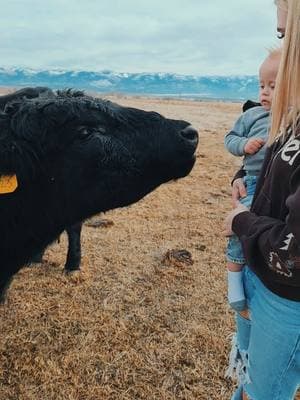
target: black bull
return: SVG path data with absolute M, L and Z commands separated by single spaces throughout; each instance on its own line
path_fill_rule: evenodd
M 195 161 L 195 151 L 198 141 L 198 132 L 186 121 L 167 119 L 156 113 L 121 106 L 104 100 L 68 92 L 59 92 L 54 95 L 43 94 L 37 98 L 16 100 L 6 104 L 4 111 L 0 112 L 0 193 L 0 210 L 1 230 L 0 251 L 1 255 L 0 268 L 0 299 L 4 299 L 5 291 L 14 275 L 35 255 L 56 239 L 63 230 L 95 214 L 134 203 L 163 183 L 186 176 L 191 170 Z M 8 176 L 13 183 L 7 193 L 1 186 Z

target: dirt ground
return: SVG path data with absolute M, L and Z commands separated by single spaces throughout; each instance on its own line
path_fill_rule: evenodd
M 112 226 L 95 228 L 86 225 L 83 229 L 83 262 L 81 274 L 68 277 L 62 273 L 67 247 L 65 235 L 47 250 L 44 263 L 31 268 L 24 268 L 16 277 L 9 291 L 8 302 L 0 308 L 0 400 L 196 400 L 212 400 L 229 399 L 234 384 L 224 378 L 231 334 L 234 328 L 233 315 L 226 303 L 226 277 L 224 259 L 225 240 L 222 236 L 223 215 L 230 209 L 230 179 L 240 162 L 223 149 L 223 136 L 240 112 L 241 104 L 150 99 L 113 96 L 113 100 L 121 104 L 157 111 L 168 117 L 188 120 L 199 130 L 200 136 L 196 165 L 188 177 L 162 186 L 135 205 L 106 213 L 103 218 L 113 221 Z M 165 252 L 184 249 L 191 253 L 193 263 L 167 263 L 164 259 Z

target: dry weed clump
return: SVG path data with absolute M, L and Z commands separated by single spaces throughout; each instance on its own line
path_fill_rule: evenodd
M 179 250 L 171 249 L 173 250 L 168 250 L 164 256 L 163 255 L 162 263 L 167 265 L 169 266 L 173 266 L 182 267 L 188 265 L 193 265 L 194 261 L 193 262 L 192 256 L 190 252 L 184 249 Z
M 68 277 L 62 273 L 66 249 L 66 239 L 63 235 L 61 242 L 53 244 L 47 251 L 43 265 L 23 269 L 16 277 L 9 292 L 7 303 L 0 307 L 0 400 L 212 400 L 229 399 L 234 384 L 224 378 L 229 348 L 229 338 L 234 326 L 233 316 L 226 303 L 224 256 L 225 241 L 221 233 L 223 215 L 230 207 L 229 182 L 236 165 L 234 159 L 223 150 L 223 135 L 239 112 L 240 105 L 232 104 L 123 98 L 117 98 L 117 102 L 141 108 L 155 110 L 173 118 L 183 118 L 192 122 L 201 134 L 196 166 L 188 178 L 164 185 L 136 205 L 107 213 L 105 217 L 111 222 L 108 229 L 94 227 L 103 216 L 95 217 L 83 229 L 83 261 L 82 272 Z M 162 261 L 169 249 L 187 249 L 191 256 L 184 253 L 179 267 L 173 253 L 169 264 Z

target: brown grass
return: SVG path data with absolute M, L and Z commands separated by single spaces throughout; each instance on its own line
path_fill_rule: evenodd
M 209 400 L 229 399 L 233 384 L 224 378 L 229 348 L 229 336 L 233 329 L 233 314 L 227 308 L 224 257 L 225 241 L 221 234 L 223 216 L 230 207 L 230 180 L 238 162 L 223 150 L 223 136 L 241 110 L 239 104 L 207 103 L 186 101 L 115 97 L 116 102 L 150 110 L 156 110 L 171 118 L 183 118 L 192 122 L 201 134 L 196 166 L 189 177 L 163 186 L 135 205 L 107 213 L 104 217 L 114 222 L 108 228 L 85 226 L 83 230 L 83 246 L 84 252 L 82 273 L 68 277 L 62 274 L 66 251 L 66 240 L 64 234 L 60 243 L 55 243 L 46 253 L 46 261 L 43 266 L 23 269 L 16 277 L 9 292 L 8 303 L 0 308 L 0 400 L 141 400 Z M 181 263 L 163 262 L 167 251 L 184 249 L 191 253 L 192 262 Z

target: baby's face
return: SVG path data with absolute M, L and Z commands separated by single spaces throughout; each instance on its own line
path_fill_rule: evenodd
M 260 69 L 259 74 L 260 85 L 259 94 L 259 100 L 263 108 L 268 111 L 270 110 L 272 103 L 273 95 L 275 87 L 275 83 L 279 65 L 279 59 L 267 58 L 263 63 Z

